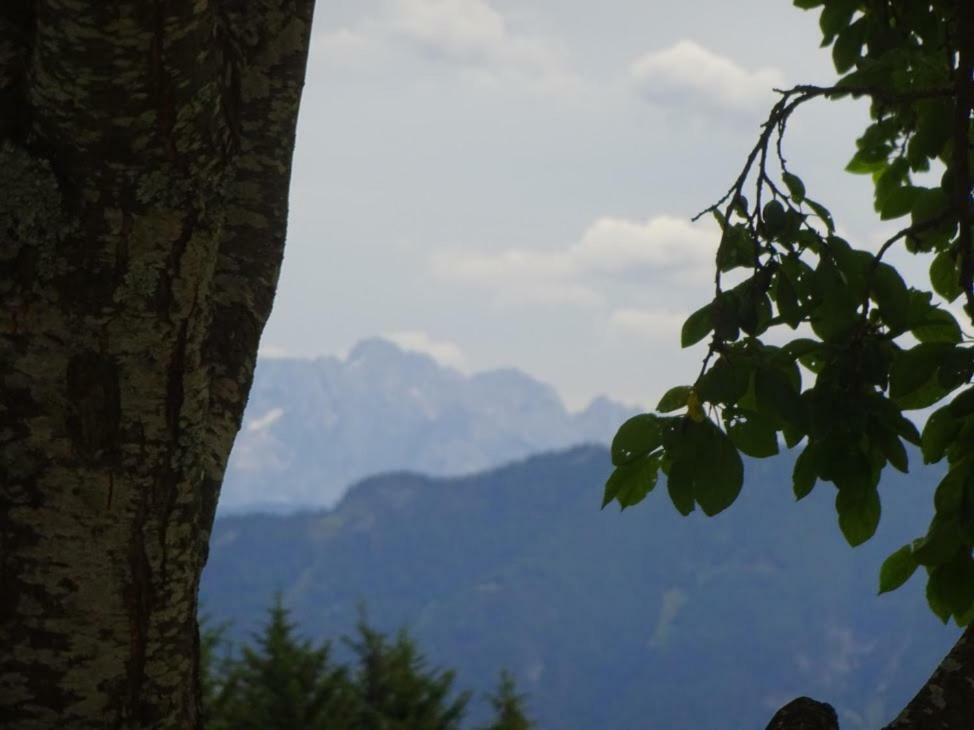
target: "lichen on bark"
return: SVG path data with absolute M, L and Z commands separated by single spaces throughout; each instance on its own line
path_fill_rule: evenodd
M 226 459 L 242 415 L 260 331 L 269 313 L 285 235 L 288 180 L 312 14 L 312 0 L 266 0 L 256 3 L 217 3 L 200 0 L 124 0 L 110 4 L 71 0 L 11 1 L 0 6 L 0 100 L 17 102 L 0 112 L 0 655 L 0 726 L 13 730 L 50 727 L 191 728 L 199 726 L 196 609 L 198 583 Z

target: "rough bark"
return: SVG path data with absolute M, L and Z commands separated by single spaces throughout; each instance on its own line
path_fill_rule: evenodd
M 314 0 L 117 0 L 5 0 L 0 6 L 0 726 L 7 728 L 193 728 L 199 726 L 197 590 L 222 475 L 249 389 L 259 335 L 269 313 L 283 250 L 291 156 Z
M 974 629 L 969 627 L 915 697 L 895 720 L 883 730 L 967 730 L 974 726 Z
M 884 730 L 970 730 L 974 725 L 974 627 L 969 627 L 913 699 L 891 724 L 885 726 Z M 837 730 L 839 726 L 832 706 L 806 698 L 798 698 L 777 712 L 768 726 L 768 730 Z

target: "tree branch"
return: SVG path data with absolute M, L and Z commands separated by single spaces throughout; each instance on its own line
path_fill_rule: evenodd
M 774 89 L 780 93 L 802 94 L 810 98 L 821 96 L 850 94 L 854 96 L 868 96 L 881 101 L 893 103 L 910 103 L 926 99 L 950 97 L 955 93 L 954 87 L 934 87 L 927 89 L 918 89 L 906 92 L 896 92 L 880 87 L 840 84 L 828 87 L 821 87 L 813 85 L 798 85 L 786 91 Z

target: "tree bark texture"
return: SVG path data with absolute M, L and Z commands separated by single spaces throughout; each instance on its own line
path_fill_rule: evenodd
M 4 0 L 0 5 L 0 727 L 10 730 L 45 728 L 199 728 L 197 591 L 223 472 L 249 391 L 260 332 L 270 312 L 283 250 L 294 133 L 309 41 L 313 0 Z
M 885 730 L 964 730 L 974 727 L 974 628 L 968 627 L 955 645 L 915 697 L 892 723 L 886 726 Z

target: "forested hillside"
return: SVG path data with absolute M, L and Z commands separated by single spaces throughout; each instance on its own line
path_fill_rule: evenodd
M 942 627 L 927 609 L 918 578 L 895 594 L 876 597 L 876 570 L 883 557 L 907 540 L 918 513 L 929 514 L 936 475 L 929 471 L 889 478 L 882 486 L 884 519 L 876 539 L 850 552 L 831 516 L 834 488 L 823 483 L 801 504 L 792 504 L 789 458 L 749 464 L 740 506 L 715 518 L 679 518 L 663 494 L 653 493 L 640 511 L 598 510 L 609 459 L 601 446 L 541 456 L 468 478 L 438 479 L 402 473 L 371 478 L 355 486 L 334 510 L 288 516 L 243 516 L 218 519 L 202 590 L 203 609 L 216 620 L 231 619 L 236 636 L 246 636 L 258 626 L 276 590 L 304 632 L 325 639 L 353 631 L 360 604 L 367 603 L 370 619 L 385 632 L 407 625 L 434 664 L 457 668 L 459 685 L 482 693 L 492 687 L 501 668 L 511 669 L 542 728 L 562 730 L 605 728 L 762 728 L 770 712 L 795 695 L 808 694 L 835 704 L 845 729 L 876 728 L 907 701 L 956 637 L 957 629 Z M 472 705 L 471 721 L 484 717 L 486 706 Z

